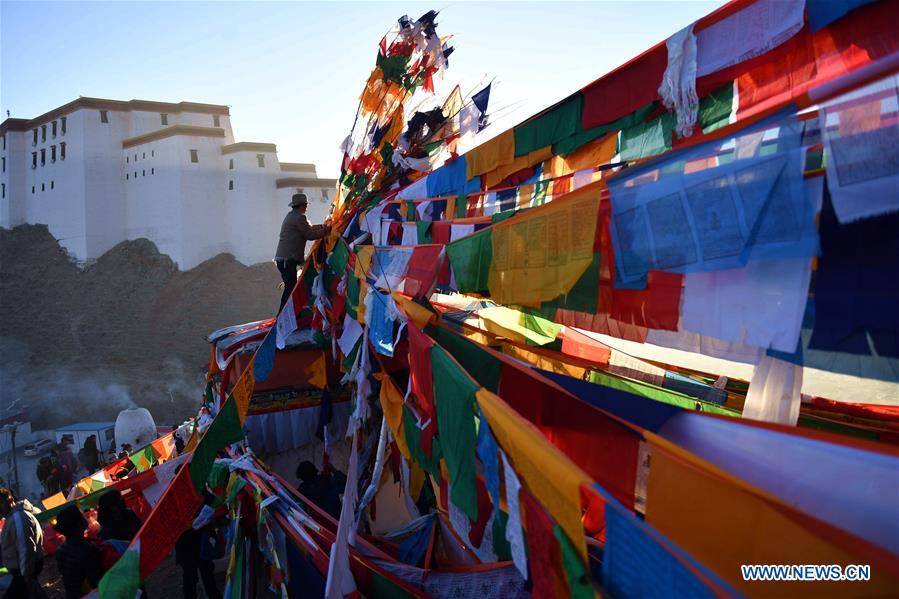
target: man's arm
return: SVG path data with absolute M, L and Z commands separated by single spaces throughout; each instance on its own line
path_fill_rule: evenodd
M 308 240 L 318 239 L 326 236 L 330 230 L 330 226 L 326 225 L 310 225 L 307 218 L 304 215 L 297 226 L 303 237 Z

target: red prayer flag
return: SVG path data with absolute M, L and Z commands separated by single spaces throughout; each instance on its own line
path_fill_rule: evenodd
M 406 294 L 415 297 L 426 297 L 430 295 L 435 285 L 438 274 L 445 259 L 442 245 L 420 245 L 415 247 L 408 263 L 404 290 Z
M 430 421 L 421 432 L 421 446 L 427 457 L 431 457 L 432 443 L 437 423 L 436 419 L 430 351 L 435 342 L 416 326 L 408 326 L 410 376 L 412 392 L 418 401 L 424 414 L 422 415 L 423 419 Z
M 143 581 L 167 556 L 184 530 L 189 526 L 202 502 L 202 498 L 196 493 L 187 467 L 183 465 L 137 535 L 140 540 L 140 576 Z

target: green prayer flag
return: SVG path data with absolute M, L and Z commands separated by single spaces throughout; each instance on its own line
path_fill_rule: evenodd
M 540 305 L 539 309 L 523 306 L 519 309 L 527 313 L 539 314 L 546 318 L 551 320 L 555 318 L 557 309 L 564 309 L 594 314 L 598 311 L 599 295 L 599 282 L 601 259 L 600 252 L 594 252 L 591 263 L 567 294 L 561 295 Z
M 451 486 L 451 501 L 469 516 L 473 521 L 477 520 L 476 468 L 475 451 L 477 442 L 474 418 L 474 395 L 478 387 L 444 349 L 436 345 L 431 348 L 430 354 L 434 383 L 434 392 L 439 433 Z
M 628 161 L 658 155 L 672 148 L 672 134 L 676 119 L 675 115 L 669 112 L 647 123 L 639 124 L 621 131 L 620 152 L 621 161 Z
M 428 244 L 432 243 L 431 230 L 431 221 L 416 221 L 417 231 L 417 236 L 418 244 Z
M 496 224 L 508 219 L 509 218 L 527 210 L 529 208 L 520 208 L 522 209 L 511 210 L 498 213 L 491 215 L 491 224 Z
M 496 509 L 492 527 L 493 529 L 493 550 L 500 561 L 512 561 L 511 547 L 510 543 L 506 540 L 505 534 L 508 518 L 508 514 Z
M 567 578 L 569 590 L 568 597 L 575 599 L 591 599 L 595 596 L 594 590 L 589 581 L 586 569 L 570 540 L 559 525 L 553 525 L 553 533 L 560 545 L 563 567 Z
M 729 83 L 712 92 L 707 96 L 701 99 L 698 111 L 698 123 L 703 133 L 708 133 L 724 126 L 728 124 L 733 109 L 734 83 Z
M 467 215 L 467 207 L 468 199 L 465 194 L 462 194 L 457 197 L 455 204 L 455 218 L 465 218 Z
M 346 308 L 347 312 L 354 320 L 358 320 L 358 305 L 360 290 L 360 282 L 353 272 L 349 272 L 347 279 L 346 302 Z
M 492 232 L 489 227 L 481 231 L 458 240 L 446 245 L 446 250 L 455 279 L 458 291 L 462 293 L 482 293 L 488 289 L 488 281 L 490 266 L 492 262 Z
M 218 452 L 227 445 L 244 439 L 236 402 L 230 394 L 221 409 L 195 449 L 189 465 L 191 478 L 195 489 L 198 493 L 202 493 Z
M 502 362 L 487 352 L 479 345 L 460 335 L 441 327 L 434 327 L 434 337 L 438 344 L 449 352 L 473 378 L 482 386 L 493 393 L 497 393 L 502 370 Z
M 330 270 L 339 277 L 342 277 L 347 265 L 349 258 L 349 250 L 347 245 L 343 238 L 339 238 L 327 260 L 328 265 Z
M 552 150 L 553 154 L 565 156 L 575 151 L 582 146 L 602 136 L 614 131 L 619 131 L 643 123 L 646 119 L 655 109 L 654 103 L 651 102 L 632 113 L 607 124 L 586 130 L 579 129 L 573 135 L 554 144 Z
M 671 390 L 659 388 L 647 383 L 623 377 L 612 376 L 599 372 L 594 371 L 589 374 L 589 382 L 616 389 L 686 409 L 699 409 L 710 413 L 733 416 L 740 416 L 739 412 L 731 408 L 710 402 L 706 402 Z
M 143 472 L 151 468 L 156 461 L 155 455 L 151 447 L 149 445 L 129 457 L 129 459 L 135 466 L 138 472 Z
M 545 112 L 514 128 L 515 156 L 518 157 L 553 144 L 569 137 L 581 130 L 581 122 L 583 107 L 583 96 L 578 92 Z
M 413 200 L 406 200 L 407 209 L 406 216 L 406 221 L 416 221 L 416 208 Z
M 531 206 L 539 206 L 544 205 L 549 188 L 552 183 L 552 180 L 546 180 L 544 181 L 540 181 L 536 183 L 534 192 L 531 203 Z M 498 213 L 501 215 L 504 213 Z M 495 214 L 494 216 L 499 216 Z
M 562 328 L 562 325 L 557 324 L 540 316 L 525 312 L 522 315 L 522 320 L 521 325 L 527 329 L 547 338 L 555 339 L 558 335 Z M 538 345 L 545 346 L 547 343 L 536 343 L 530 339 L 526 339 L 527 345 Z
M 404 433 L 410 453 L 411 457 L 422 469 L 433 477 L 438 483 L 442 478 L 440 473 L 439 460 L 443 455 L 440 439 L 436 437 L 432 440 L 431 455 L 430 459 L 426 456 L 421 446 L 421 431 L 418 427 L 416 417 L 408 407 L 403 405 L 403 425 Z M 430 426 L 437 424 L 432 422 Z
M 125 551 L 118 561 L 108 570 L 100 581 L 98 586 L 99 596 L 105 599 L 134 599 L 140 584 L 140 565 L 139 554 L 137 550 L 130 549 Z
M 214 463 L 211 470 L 208 480 L 209 486 L 214 489 L 215 488 L 227 484 L 230 477 L 230 471 L 228 467 L 222 464 Z
M 367 595 L 373 599 L 396 599 L 413 598 L 414 596 L 390 580 L 384 577 L 375 571 L 372 571 L 372 580 L 370 593 Z

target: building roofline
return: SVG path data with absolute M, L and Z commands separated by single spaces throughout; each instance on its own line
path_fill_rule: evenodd
M 174 136 L 181 136 L 225 137 L 225 133 L 224 129 L 215 127 L 208 127 L 179 124 L 138 136 L 128 138 L 122 141 L 122 147 L 127 148 L 162 139 Z
M 271 143 L 251 142 L 239 142 L 222 146 L 222 154 L 227 154 L 244 151 L 272 153 L 277 153 L 276 145 Z
M 140 111 L 163 112 L 174 114 L 185 112 L 230 116 L 229 106 L 184 101 L 172 103 L 149 100 L 132 99 L 127 101 L 88 97 L 80 97 L 72 101 L 32 119 L 7 118 L 0 126 L 0 134 L 10 131 L 23 131 L 50 120 L 66 115 L 76 110 L 89 108 L 118 111 Z
M 300 187 L 331 188 L 336 187 L 337 181 L 336 179 L 303 178 L 299 177 L 288 177 L 286 178 L 280 178 L 276 180 L 276 188 L 280 189 L 294 187 Z
M 316 165 L 312 163 L 298 163 L 280 162 L 280 171 L 299 172 L 307 172 L 316 173 Z

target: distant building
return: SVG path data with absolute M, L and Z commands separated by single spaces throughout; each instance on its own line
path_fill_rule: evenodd
M 272 259 L 280 224 L 292 194 L 301 189 L 310 197 L 309 219 L 316 224 L 328 215 L 337 181 L 317 178 L 315 164 L 279 163 L 274 143 L 234 142 L 228 106 L 187 102 L 167 103 L 140 100 L 122 101 L 82 97 L 34 119 L 7 118 L 0 126 L 0 227 L 9 228 L 22 224 L 44 224 L 65 249 L 82 263 L 98 257 L 121 241 L 147 237 L 184 270 L 226 251 L 247 265 Z

